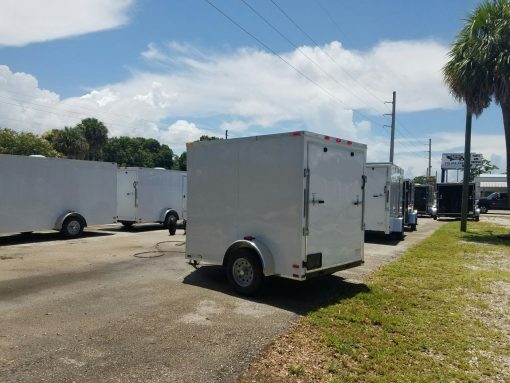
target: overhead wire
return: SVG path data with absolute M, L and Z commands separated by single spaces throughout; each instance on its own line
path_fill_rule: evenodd
M 351 110 L 364 118 L 368 119 L 372 122 L 378 124 L 373 119 L 367 116 L 351 107 L 331 92 L 298 68 L 291 63 L 280 54 L 257 37 L 241 25 L 235 20 L 209 0 L 203 0 L 207 3 L 236 26 L 256 41 L 263 47 L 272 53 L 287 65 L 299 74 L 308 81 L 312 83 L 326 94 L 336 101 L 344 106 L 347 110 Z
M 241 0 L 247 7 L 261 19 L 281 37 L 285 40 L 309 61 L 331 80 L 355 97 L 365 105 L 366 102 L 345 85 L 341 83 L 328 72 L 318 63 L 307 54 L 302 49 L 283 33 L 265 17 L 253 7 L 245 0 Z M 374 110 L 376 115 L 381 112 Z M 371 108 L 367 103 L 368 109 L 372 109 Z M 367 120 L 371 118 L 364 116 Z M 319 49 L 318 44 L 315 43 Z M 362 114 L 358 112 L 359 114 L 363 116 Z

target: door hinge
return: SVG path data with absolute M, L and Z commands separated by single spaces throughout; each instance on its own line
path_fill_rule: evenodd
M 303 228 L 303 236 L 307 236 L 309 235 L 309 231 L 308 228 Z
M 308 169 L 304 169 L 304 177 L 308 177 L 310 174 L 310 170 Z

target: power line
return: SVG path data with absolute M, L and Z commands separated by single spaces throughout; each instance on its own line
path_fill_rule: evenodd
M 334 63 L 338 66 L 339 69 L 343 72 L 353 81 L 357 84 L 363 89 L 370 95 L 379 102 L 384 103 L 384 101 L 379 97 L 372 92 L 355 78 L 355 77 L 338 63 L 328 52 L 321 48 L 317 41 L 297 23 L 275 0 L 270 0 L 277 9 L 298 29 L 325 55 Z M 332 17 L 326 12 L 330 18 Z M 323 6 L 319 4 L 321 7 Z
M 330 75 L 327 71 L 322 68 L 322 66 L 309 56 L 296 44 L 292 41 L 285 35 L 275 26 L 245 0 L 241 0 L 248 8 L 260 18 L 279 35 L 320 70 L 324 74 L 333 81 L 355 97 L 365 105 L 366 101 L 362 99 L 346 86 L 338 81 L 337 79 Z M 380 112 L 374 110 L 376 115 Z M 313 42 L 317 47 L 319 47 L 317 43 Z M 367 102 L 368 110 L 370 107 Z M 276 6 L 273 0 L 271 0 Z
M 293 65 L 287 60 L 273 49 L 266 44 L 242 26 L 231 17 L 218 7 L 209 0 L 203 0 L 206 2 L 212 7 L 226 18 L 232 23 L 255 40 L 263 47 L 272 53 L 276 56 L 295 71 L 307 80 L 312 83 L 320 89 L 329 96 L 344 106 L 347 110 L 351 110 L 355 112 L 364 117 L 372 122 L 378 124 L 374 120 L 366 116 L 362 113 L 355 110 L 317 82 Z

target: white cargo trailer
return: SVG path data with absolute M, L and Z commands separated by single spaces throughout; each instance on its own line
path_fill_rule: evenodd
M 276 275 L 301 281 L 314 276 L 329 274 L 339 270 L 363 264 L 363 246 L 364 170 L 366 159 L 366 145 L 307 132 L 295 132 L 235 139 L 197 142 L 187 145 L 188 211 L 186 257 L 192 264 L 202 263 L 225 265 L 229 281 L 238 292 L 249 294 L 256 291 L 264 276 Z
M 171 230 L 171 234 L 175 234 L 175 223 L 179 220 L 186 220 L 186 198 L 187 190 L 186 172 L 156 168 L 127 167 L 118 169 L 117 180 L 117 221 L 126 226 L 130 226 L 136 223 L 158 222 L 163 224 Z
M 402 191 L 403 175 L 403 169 L 391 163 L 366 163 L 366 173 L 367 181 L 366 185 L 365 230 L 377 232 L 382 232 L 388 235 L 392 234 L 398 238 L 403 238 L 404 234 L 403 215 L 403 195 Z
M 116 163 L 99 162 L 0 154 L 0 233 L 10 233 L 49 230 L 60 230 L 66 237 L 78 237 L 85 226 L 114 223 L 116 214 Z

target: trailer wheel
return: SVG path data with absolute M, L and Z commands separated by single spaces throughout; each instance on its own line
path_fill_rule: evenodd
M 124 226 L 122 227 L 128 228 L 132 227 L 134 223 L 135 222 L 129 221 L 120 221 L 120 223 Z
M 439 219 L 438 218 L 437 214 L 436 216 L 433 216 L 434 221 L 435 220 Z
M 262 282 L 263 277 L 262 268 L 259 259 L 253 251 L 245 248 L 242 248 L 235 251 L 235 253 L 230 256 L 227 262 L 227 277 L 229 282 L 237 292 L 246 295 L 251 295 L 257 292 Z
M 74 238 L 79 237 L 82 233 L 84 228 L 84 224 L 82 219 L 80 217 L 76 216 L 70 216 L 64 220 L 62 227 L 61 232 L 65 237 L 70 238 Z
M 173 236 L 174 235 L 176 234 L 177 225 L 178 217 L 176 213 L 174 212 L 169 212 L 166 216 L 164 224 L 168 229 L 169 230 L 169 234 Z
M 411 229 L 412 231 L 416 231 L 417 230 L 417 226 L 418 225 L 415 224 L 411 225 Z
M 477 222 L 481 219 L 479 218 L 481 217 L 477 216 L 473 219 Z

